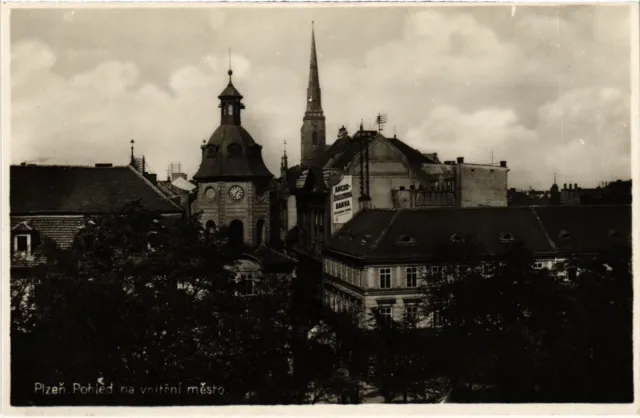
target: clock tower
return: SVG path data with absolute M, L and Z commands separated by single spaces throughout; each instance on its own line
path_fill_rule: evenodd
M 316 52 L 314 28 L 312 23 L 312 33 L 309 82 L 307 90 L 307 104 L 302 126 L 301 131 L 301 165 L 308 166 L 312 165 L 315 159 L 324 153 L 326 147 L 325 118 L 322 108 L 321 101 L 321 93 Z
M 252 137 L 241 125 L 241 112 L 246 107 L 242 103 L 243 97 L 232 83 L 232 70 L 228 69 L 229 83 L 219 96 L 220 104 L 220 125 L 213 133 L 208 141 L 201 146 L 201 164 L 193 178 L 197 185 L 197 195 L 193 205 L 193 213 L 200 213 L 203 224 L 209 231 L 221 226 L 228 226 L 230 240 L 238 244 L 242 243 L 254 247 L 264 242 L 269 235 L 270 189 L 273 176 L 266 167 L 262 158 L 262 146 L 256 143 Z

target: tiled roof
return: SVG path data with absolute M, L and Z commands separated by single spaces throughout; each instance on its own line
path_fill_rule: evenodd
M 81 215 L 73 216 L 36 216 L 32 217 L 26 216 L 11 216 L 10 221 L 11 229 L 25 222 L 36 232 L 42 236 L 45 236 L 53 240 L 61 248 L 68 248 L 72 243 L 75 237 L 85 223 L 85 218 Z
M 437 258 L 443 249 L 460 239 L 477 244 L 485 255 L 498 255 L 505 252 L 511 243 L 519 243 L 538 255 L 556 255 L 557 251 L 582 253 L 593 252 L 606 248 L 614 241 L 627 242 L 631 229 L 631 214 L 629 206 L 550 206 L 546 207 L 480 208 L 441 208 L 396 210 L 374 209 L 362 211 L 340 229 L 324 249 L 370 260 L 421 259 Z M 563 232 L 568 232 L 571 238 L 557 241 Z
M 28 165 L 24 166 L 10 166 L 10 215 L 45 214 L 53 215 L 60 214 L 99 214 L 119 210 L 128 203 L 139 199 L 146 209 L 159 213 L 180 213 L 182 209 L 168 200 L 162 193 L 140 174 L 129 166 L 109 167 L 50 166 Z
M 560 205 L 558 206 L 543 206 L 534 208 L 535 212 L 558 250 L 564 252 L 581 252 L 585 253 L 596 252 L 615 243 L 628 244 L 630 239 L 631 230 L 631 205 L 584 205 L 566 206 Z
M 259 260 L 265 272 L 274 272 L 289 271 L 297 264 L 297 260 L 277 251 L 266 245 L 262 244 L 252 252 L 252 255 Z

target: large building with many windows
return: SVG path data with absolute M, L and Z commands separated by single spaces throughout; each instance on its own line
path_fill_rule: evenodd
M 326 305 L 337 311 L 347 311 L 357 316 L 360 323 L 365 326 L 373 308 L 398 321 L 406 314 L 415 315 L 416 303 L 422 296 L 420 288 L 422 280 L 429 280 L 429 275 L 457 261 L 451 259 L 453 245 L 473 242 L 482 258 L 493 259 L 506 253 L 513 244 L 521 245 L 533 253 L 536 268 L 552 268 L 556 263 L 569 258 L 595 255 L 614 244 L 629 244 L 631 235 L 631 208 L 628 204 L 607 206 L 564 206 L 501 208 L 445 208 L 402 210 L 368 209 L 359 213 L 332 237 L 323 250 L 323 298 Z M 432 323 L 437 318 L 425 318 L 425 323 Z

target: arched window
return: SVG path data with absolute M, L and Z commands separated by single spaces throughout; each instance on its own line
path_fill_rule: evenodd
M 312 145 L 318 145 L 318 132 L 316 131 L 312 131 Z
M 234 245 L 240 245 L 244 243 L 244 227 L 242 221 L 236 219 L 231 222 L 228 229 L 229 237 L 229 242 Z
M 263 219 L 259 219 L 257 223 L 256 232 L 256 240 L 255 245 L 260 245 L 263 241 L 264 240 L 265 220 Z
M 205 225 L 205 227 L 206 231 L 210 234 L 212 234 L 214 233 L 216 229 L 216 225 L 214 221 L 212 220 L 208 220 Z
M 233 106 L 234 105 L 230 104 L 228 106 L 228 115 L 233 115 Z
M 235 143 L 231 143 L 227 148 L 227 153 L 228 157 L 233 158 L 238 158 L 242 157 L 242 148 L 239 144 Z

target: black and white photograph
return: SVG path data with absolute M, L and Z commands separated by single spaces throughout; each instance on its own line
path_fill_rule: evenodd
M 2 139 L 3 390 L 9 414 L 35 413 L 46 407 L 184 407 L 305 406 L 301 415 L 326 407 L 354 412 L 372 405 L 550 405 L 634 405 L 633 278 L 632 174 L 638 136 L 638 4 L 333 4 L 107 3 L 3 4 Z

